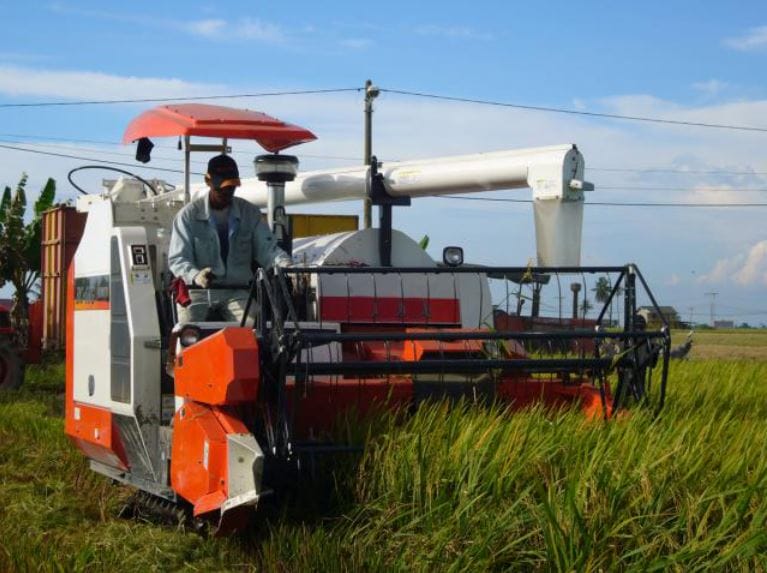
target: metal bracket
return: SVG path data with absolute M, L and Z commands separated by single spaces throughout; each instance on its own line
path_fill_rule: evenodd
M 391 266 L 392 234 L 392 206 L 411 206 L 411 200 L 410 196 L 391 196 L 385 188 L 383 173 L 379 173 L 378 169 L 381 165 L 373 155 L 367 181 L 367 193 L 372 205 L 379 206 L 379 253 L 381 265 L 385 267 Z

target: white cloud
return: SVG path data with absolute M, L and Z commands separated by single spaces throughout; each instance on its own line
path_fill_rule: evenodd
M 719 94 L 724 90 L 729 87 L 729 83 L 715 79 L 711 79 L 703 82 L 697 82 L 692 84 L 692 87 L 696 90 L 708 96 L 715 96 Z
M 188 33 L 211 40 L 224 41 L 229 41 L 233 39 L 244 40 L 251 40 L 266 43 L 282 43 L 287 39 L 284 32 L 278 25 L 256 19 L 244 18 L 234 21 L 229 21 L 217 18 L 211 18 L 202 20 L 181 22 L 172 25 Z
M 270 43 L 283 43 L 286 39 L 286 34 L 279 25 L 255 19 L 244 18 L 239 21 L 232 24 L 235 36 L 242 39 L 253 40 Z
M 727 282 L 734 274 L 736 270 L 743 262 L 743 255 L 736 255 L 731 258 L 718 259 L 710 271 L 698 277 L 697 282 L 704 284 L 714 284 Z
M 18 62 L 16 63 L 24 62 L 28 63 L 33 62 L 38 62 L 50 59 L 50 56 L 25 52 L 3 51 L 0 54 L 0 61 L 9 62 Z
M 741 51 L 755 51 L 767 49 L 767 25 L 752 28 L 739 36 L 728 38 L 723 41 L 724 45 L 730 48 Z
M 714 184 L 697 184 L 691 192 L 685 194 L 679 201 L 700 204 L 725 204 L 762 202 L 762 196 L 756 196 L 751 192 L 752 188 L 734 183 Z M 732 177 L 732 179 L 737 179 L 737 177 Z
M 464 26 L 451 26 L 431 24 L 425 24 L 416 27 L 414 31 L 419 35 L 455 39 L 482 40 L 489 40 L 493 38 L 492 34 L 476 30 L 470 27 Z
M 742 285 L 760 284 L 767 285 L 767 239 L 754 245 L 749 251 L 742 266 L 737 271 L 734 277 L 735 281 Z
M 373 44 L 372 40 L 365 38 L 351 38 L 345 39 L 339 42 L 342 47 L 359 50 L 364 49 L 369 47 Z
M 619 114 L 706 123 L 742 126 L 753 126 L 767 129 L 767 125 L 763 119 L 767 114 L 767 100 L 743 100 L 699 106 L 687 106 L 650 95 L 642 94 L 638 95 L 626 95 L 604 98 L 599 101 L 611 112 Z M 697 133 L 711 135 L 726 134 L 726 132 L 709 129 Z M 684 133 L 694 133 L 696 132 L 683 126 Z
M 168 98 L 198 95 L 210 95 L 225 88 L 211 84 L 199 84 L 175 78 L 160 78 L 125 76 L 86 71 L 66 71 L 35 69 L 13 66 L 0 66 L 0 93 L 10 96 L 28 96 L 77 100 L 88 99 L 127 99 L 147 97 Z
M 218 41 L 229 41 L 233 39 L 257 41 L 267 43 L 283 43 L 286 39 L 286 35 L 283 29 L 278 25 L 258 19 L 244 17 L 231 21 L 216 17 L 212 17 L 199 20 L 176 20 L 164 18 L 156 18 L 143 14 L 134 14 L 100 10 L 88 10 L 62 3 L 55 3 L 48 6 L 52 11 L 63 14 L 71 14 L 86 18 L 126 23 L 147 27 L 181 31 L 195 36 Z M 213 11 L 203 10 L 209 14 Z
M 226 27 L 226 21 L 221 19 L 205 19 L 207 20 L 192 21 L 181 24 L 181 28 L 192 34 L 207 37 L 213 37 L 221 34 Z
M 585 111 L 588 107 L 586 103 L 583 99 L 578 98 L 574 98 L 572 101 L 572 105 L 573 109 L 580 111 Z
M 749 247 L 747 252 L 738 254 L 716 261 L 711 271 L 700 277 L 697 282 L 710 284 L 733 283 L 743 286 L 763 285 L 767 286 L 767 240 L 762 240 Z

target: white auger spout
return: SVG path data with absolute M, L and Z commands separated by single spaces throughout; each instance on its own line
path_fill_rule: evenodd
M 393 196 L 420 197 L 505 190 L 531 187 L 533 192 L 538 264 L 542 266 L 576 266 L 580 264 L 580 253 L 584 192 L 593 189 L 593 185 L 584 181 L 585 160 L 574 144 L 398 162 L 383 163 L 381 170 L 387 192 Z M 285 205 L 363 199 L 367 192 L 368 167 L 357 167 L 307 172 L 299 175 L 285 186 Z M 238 195 L 262 207 L 267 206 L 267 185 L 255 178 L 243 179 Z M 204 187 L 194 189 L 199 193 Z

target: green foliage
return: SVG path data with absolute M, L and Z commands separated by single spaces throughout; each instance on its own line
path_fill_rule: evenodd
M 29 223 L 25 221 L 27 206 L 26 189 L 27 175 L 23 174 L 12 195 L 10 187 L 5 187 L 0 204 L 0 285 L 6 282 L 12 283 L 15 289 L 13 319 L 23 346 L 26 340 L 26 331 L 27 311 L 29 295 L 39 278 L 41 261 L 42 213 L 53 205 L 55 198 L 55 180 L 49 179 L 35 202 Z
M 595 293 L 595 297 L 596 301 L 603 303 L 607 301 L 611 291 L 611 286 L 608 278 L 603 276 L 604 277 L 599 277 L 594 288 L 590 289 Z
M 366 452 L 360 460 L 340 466 L 331 482 L 304 488 L 298 496 L 281 500 L 276 509 L 262 508 L 254 529 L 231 539 L 205 539 L 195 534 L 116 517 L 130 491 L 94 474 L 63 436 L 61 366 L 31 369 L 29 385 L 20 392 L 0 394 L 0 570 L 71 571 L 481 571 L 521 570 L 526 571 L 765 571 L 767 561 L 767 363 L 756 361 L 702 361 L 673 363 L 668 406 L 658 418 L 640 412 L 609 422 L 585 420 L 578 411 L 547 412 L 539 409 L 511 413 L 499 408 L 423 406 L 412 416 L 378 418 L 366 436 Z M 337 499 L 333 506 L 316 509 L 307 500 Z

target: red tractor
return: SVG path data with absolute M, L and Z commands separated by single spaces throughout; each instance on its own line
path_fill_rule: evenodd
M 14 331 L 11 325 L 10 316 L 10 305 L 4 301 L 0 301 L 0 390 L 15 389 L 19 387 L 23 380 L 23 363 L 21 354 L 15 343 Z

